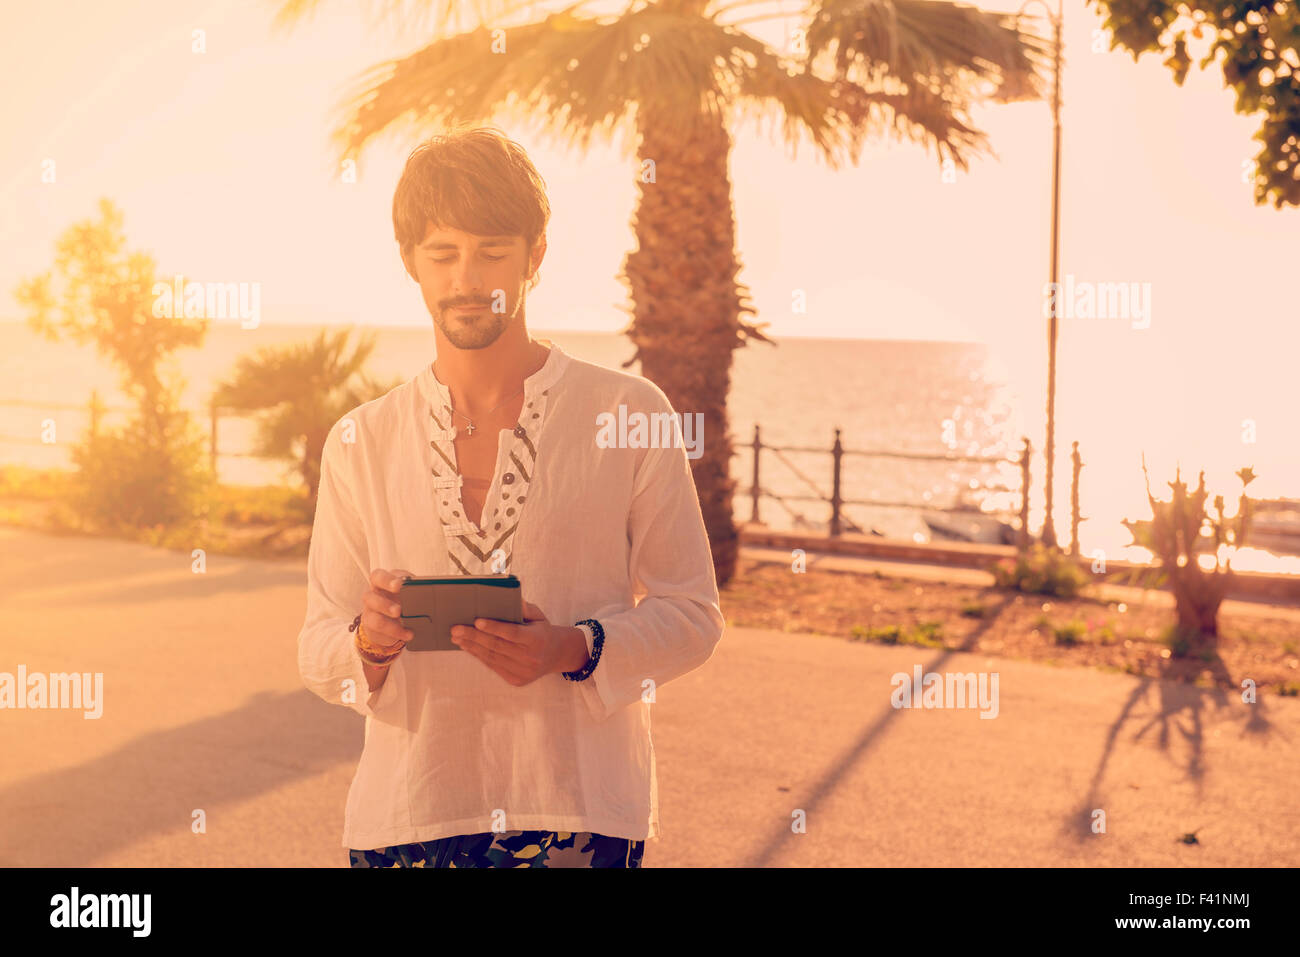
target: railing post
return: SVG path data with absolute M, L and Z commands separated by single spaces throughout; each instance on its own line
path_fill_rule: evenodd
M 753 448 L 752 483 L 751 496 L 752 500 L 750 521 L 756 524 L 760 523 L 759 512 L 760 486 L 759 481 L 759 460 L 761 447 L 759 423 L 755 423 L 754 429 Z
M 1079 492 L 1079 479 L 1082 463 L 1078 448 L 1079 442 L 1075 440 L 1072 444 L 1072 463 L 1073 467 L 1071 497 L 1071 540 L 1070 555 L 1076 559 L 1079 555 L 1079 542 L 1078 529 L 1080 521 Z
M 1029 521 L 1028 517 L 1029 509 L 1030 469 L 1031 443 L 1027 436 L 1022 438 L 1024 444 L 1021 457 L 1022 487 L 1022 501 L 1020 511 L 1020 527 L 1018 537 L 1018 547 L 1022 549 L 1028 545 L 1029 539 Z
M 831 503 L 830 536 L 835 538 L 841 534 L 840 521 L 841 493 L 841 460 L 843 452 L 840 438 L 841 430 L 836 427 L 834 444 L 832 448 L 833 464 L 833 483 Z

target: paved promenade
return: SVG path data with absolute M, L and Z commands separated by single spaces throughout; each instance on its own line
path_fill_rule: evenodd
M 660 690 L 653 714 L 663 836 L 647 846 L 645 866 L 1300 865 L 1300 700 L 1268 697 L 1250 707 L 1232 695 L 1153 680 L 928 649 L 871 645 L 830 637 L 729 627 L 710 663 Z M 85 721 L 80 711 L 0 710 L 0 865 L 346 866 L 341 834 L 344 798 L 361 748 L 363 720 L 350 710 L 329 706 L 300 686 L 294 649 L 305 603 L 305 563 L 208 556 L 206 575 L 192 574 L 189 555 L 124 542 L 51 536 L 0 526 L 0 672 L 102 671 L 105 675 L 103 717 Z M 976 710 L 897 710 L 890 706 L 890 676 L 919 664 L 928 672 L 998 672 L 999 714 L 982 720 Z M 1106 812 L 1106 834 L 1092 834 L 1089 824 L 1096 809 Z M 206 813 L 206 834 L 190 832 L 195 808 Z M 791 832 L 798 811 L 806 820 L 806 833 Z M 915 566 L 899 573 L 943 574 Z M 1198 844 L 1178 840 L 1194 830 Z

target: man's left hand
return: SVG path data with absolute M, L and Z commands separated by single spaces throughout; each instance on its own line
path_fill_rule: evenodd
M 589 658 L 584 634 L 579 628 L 551 625 L 539 608 L 524 601 L 524 624 L 484 618 L 476 619 L 474 626 L 458 625 L 451 629 L 452 640 L 462 649 L 475 656 L 513 686 L 524 686 L 547 674 L 581 669 Z

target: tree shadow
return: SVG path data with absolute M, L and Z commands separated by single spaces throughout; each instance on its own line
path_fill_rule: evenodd
M 809 798 L 800 805 L 810 818 L 888 729 L 889 721 L 899 718 L 900 710 L 887 705 L 878 718 L 861 732 L 856 740 L 844 752 L 837 763 L 830 767 L 809 789 Z M 923 665 L 923 672 L 940 672 L 944 664 L 956 654 L 973 652 L 981 637 L 1013 602 L 1012 596 L 1007 594 L 983 618 L 959 647 L 941 649 L 928 664 Z M 795 836 L 788 823 L 784 821 L 775 825 L 769 837 L 758 842 L 759 849 L 743 867 L 771 867 L 775 859 L 781 856 L 787 842 Z
M 306 689 L 287 693 L 259 692 L 239 708 L 173 728 L 143 734 L 113 751 L 72 767 L 36 774 L 0 789 L 0 866 L 93 867 L 93 861 L 159 834 L 191 827 L 193 810 L 204 809 L 210 828 L 218 811 L 275 791 L 283 785 L 318 774 L 342 762 L 356 762 L 363 744 L 364 722 L 348 708 L 330 707 Z
M 1159 675 L 1140 677 L 1108 731 L 1103 751 L 1079 805 L 1065 820 L 1063 831 L 1078 843 L 1093 836 L 1093 813 L 1104 806 L 1103 784 L 1106 768 L 1126 726 L 1137 722 L 1136 712 L 1141 705 L 1150 704 L 1152 713 L 1149 718 L 1137 728 L 1129 740 L 1136 742 L 1154 730 L 1160 750 L 1169 752 L 1175 736 L 1190 749 L 1185 770 L 1200 796 L 1203 783 L 1204 712 L 1210 703 L 1217 709 L 1230 707 L 1230 691 L 1238 687 L 1217 652 L 1211 659 L 1173 658 L 1162 661 Z M 1241 729 L 1243 734 L 1265 734 L 1274 728 L 1266 714 L 1267 698 L 1259 697 L 1248 709 Z M 1197 687 L 1193 682 L 1203 675 L 1208 675 L 1212 683 L 1210 688 Z

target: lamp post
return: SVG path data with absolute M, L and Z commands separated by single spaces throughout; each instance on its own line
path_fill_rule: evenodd
M 1052 103 L 1053 125 L 1053 161 L 1050 272 L 1050 288 L 1058 290 L 1060 165 L 1061 129 L 1060 119 L 1063 0 L 1058 0 L 1058 10 L 1054 16 L 1044 0 L 1025 0 L 1016 15 L 1017 25 L 1026 8 L 1033 2 L 1040 2 L 1053 29 L 1053 90 Z M 1053 296 L 1049 319 L 1049 358 L 1046 443 L 1045 448 L 1045 518 L 1041 535 L 1043 544 L 1055 549 L 1058 544 L 1053 522 L 1054 440 L 1054 414 L 1056 383 L 1057 310 L 1055 306 L 1059 299 Z

